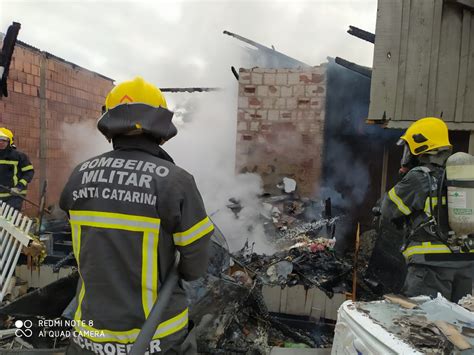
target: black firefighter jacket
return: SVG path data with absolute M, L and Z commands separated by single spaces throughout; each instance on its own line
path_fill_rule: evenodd
M 406 242 L 403 254 L 407 262 L 411 263 L 451 267 L 457 267 L 468 266 L 474 254 L 470 253 L 453 253 L 443 241 L 443 237 L 435 232 L 434 225 L 429 222 L 433 216 L 439 217 L 438 223 L 444 236 L 449 230 L 445 186 L 443 189 L 441 205 L 438 200 L 438 188 L 442 181 L 444 169 L 434 165 L 414 167 L 389 191 L 382 204 L 382 218 L 393 221 L 404 220 L 406 227 Z
M 115 150 L 86 161 L 76 167 L 67 183 L 61 196 L 60 205 L 70 216 L 74 253 L 79 267 L 80 281 L 77 293 L 78 305 L 74 318 L 82 324 L 75 326 L 82 348 L 121 353 L 134 342 L 142 325 L 159 295 L 159 289 L 174 263 L 176 251 L 180 254 L 179 273 L 184 280 L 195 280 L 205 273 L 208 261 L 208 244 L 214 227 L 206 213 L 201 196 L 191 175 L 173 164 L 172 159 L 157 145 L 153 149 L 130 138 L 131 143 L 115 146 Z M 177 285 L 165 315 L 165 320 L 156 330 L 153 340 L 158 340 L 184 329 L 188 322 L 187 300 L 183 289 Z
M 33 178 L 34 174 L 34 169 L 27 155 L 9 146 L 6 149 L 0 150 L 0 185 L 7 187 L 8 189 L 17 188 L 20 190 L 22 195 L 26 195 L 27 191 L 26 188 Z M 0 199 L 7 199 L 12 196 L 9 191 L 3 188 L 0 188 Z

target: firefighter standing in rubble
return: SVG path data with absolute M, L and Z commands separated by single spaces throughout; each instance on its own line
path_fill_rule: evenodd
M 441 119 L 430 117 L 415 121 L 400 139 L 399 144 L 405 146 L 401 166 L 411 168 L 396 185 L 389 191 L 382 204 L 382 216 L 394 222 L 398 225 L 403 225 L 406 230 L 406 235 L 402 252 L 408 264 L 408 271 L 403 289 L 406 296 L 428 295 L 434 297 L 440 292 L 446 298 L 455 302 L 467 294 L 472 294 L 472 280 L 471 269 L 474 258 L 474 253 L 451 246 L 448 237 L 449 227 L 446 200 L 445 167 L 446 161 L 450 155 L 452 150 L 449 138 L 447 125 Z
M 173 113 L 167 109 L 166 101 L 160 90 L 140 77 L 115 86 L 106 98 L 105 112 L 98 122 L 98 128 L 113 144 L 113 150 L 84 162 L 75 168 L 61 195 L 60 205 L 70 216 L 74 251 L 80 274 L 77 296 L 78 303 L 74 318 L 79 323 L 67 354 L 125 354 L 131 347 L 159 295 L 159 289 L 174 264 L 177 250 L 180 257 L 178 268 L 182 280 L 194 280 L 204 275 L 208 262 L 208 246 L 214 227 L 206 213 L 200 194 L 191 175 L 174 164 L 172 158 L 159 146 L 176 135 L 177 131 L 171 121 Z M 165 321 L 159 325 L 149 346 L 150 354 L 161 352 L 166 354 L 195 353 L 195 350 L 183 349 L 182 345 L 188 333 L 188 312 L 186 296 L 181 285 L 177 285 L 164 315 Z
M 23 202 L 23 197 L 25 197 L 27 193 L 27 186 L 33 178 L 34 174 L 34 168 L 26 154 L 17 150 L 14 144 L 14 138 L 13 133 L 8 129 L 3 126 L 0 130 L 0 200 L 5 202 L 16 209 L 21 210 Z

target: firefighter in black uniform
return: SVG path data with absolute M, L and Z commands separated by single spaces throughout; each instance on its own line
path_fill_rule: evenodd
M 412 124 L 401 138 L 399 144 L 405 146 L 401 165 L 412 167 L 401 180 L 389 191 L 382 204 L 382 216 L 406 228 L 406 235 L 402 252 L 408 264 L 408 271 L 403 290 L 406 296 L 428 295 L 435 298 L 438 292 L 448 299 L 455 302 L 467 294 L 472 293 L 472 283 L 471 266 L 474 259 L 474 253 L 452 245 L 449 240 L 449 229 L 446 199 L 445 166 L 452 149 L 449 139 L 447 126 L 441 119 L 430 117 L 419 120 Z
M 0 130 L 0 200 L 5 202 L 16 209 L 21 210 L 23 201 L 22 197 L 26 197 L 27 191 L 27 186 L 33 178 L 34 174 L 34 168 L 26 154 L 17 150 L 14 144 L 14 140 L 13 133 L 8 129 L 3 126 Z
M 207 268 L 209 243 L 214 227 L 206 213 L 200 194 L 191 175 L 174 164 L 172 158 L 159 146 L 178 133 L 171 121 L 173 114 L 167 108 L 165 99 L 159 89 L 139 77 L 114 87 L 106 98 L 105 112 L 98 122 L 98 128 L 113 144 L 114 150 L 83 162 L 75 168 L 61 195 L 60 205 L 70 216 L 74 252 L 80 272 L 80 280 L 76 296 L 78 303 L 74 318 L 77 324 L 68 354 L 127 354 L 159 295 L 159 288 L 174 264 L 175 254 L 179 252 L 179 273 L 183 280 L 194 280 L 204 275 Z M 149 349 L 150 354 L 196 353 L 192 350 L 183 350 L 181 346 L 188 333 L 188 307 L 185 292 L 181 286 L 177 286 L 164 315 L 165 320 L 157 328 Z

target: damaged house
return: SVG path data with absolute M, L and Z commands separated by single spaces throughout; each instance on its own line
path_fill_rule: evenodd
M 276 248 L 270 255 L 257 254 L 245 239 L 246 231 L 242 231 L 242 250 L 229 251 L 224 235 L 217 228 L 211 248 L 212 259 L 206 277 L 184 286 L 194 307 L 190 310 L 198 335 L 198 348 L 201 353 L 220 354 L 236 353 L 259 354 L 278 352 L 278 348 L 310 347 L 313 353 L 328 353 L 333 341 L 334 327 L 340 305 L 349 297 L 370 300 L 381 296 L 378 286 L 357 278 L 357 253 L 352 260 L 352 253 L 361 233 L 372 228 L 372 207 L 396 180 L 401 151 L 395 144 L 405 126 L 392 121 L 402 121 L 402 115 L 396 116 L 400 96 L 382 107 L 374 103 L 384 80 L 383 67 L 376 59 L 374 71 L 337 57 L 317 66 L 308 65 L 275 50 L 232 33 L 224 32 L 250 45 L 247 53 L 256 66 L 233 71 L 238 83 L 236 173 L 256 173 L 262 177 L 264 193 L 260 198 L 262 207 L 260 217 L 267 237 Z M 0 330 L 0 347 L 63 348 L 68 340 L 57 336 L 46 345 L 36 338 L 26 344 L 19 342 L 11 331 L 14 320 L 68 317 L 63 312 L 72 299 L 78 276 L 73 258 L 67 221 L 59 217 L 47 219 L 40 234 L 49 251 L 40 273 L 50 276 L 47 281 L 27 268 L 28 260 L 21 260 L 15 274 L 34 287 L 45 286 L 16 299 L 0 308 L 2 327 L 10 329 Z M 93 96 L 81 93 L 90 86 L 81 86 L 74 77 L 83 73 L 80 68 L 39 51 L 39 66 L 37 92 L 29 87 L 28 76 L 19 75 L 33 67 L 15 61 L 11 89 L 14 100 L 32 99 L 31 118 L 39 116 L 38 155 L 32 162 L 41 168 L 40 181 L 51 174 L 47 159 L 48 148 L 58 144 L 42 127 L 54 127 L 54 119 L 71 104 L 85 105 L 83 115 L 97 117 L 103 97 L 112 84 L 111 80 L 94 73 L 85 73 L 90 85 L 101 82 Z M 369 303 L 342 309 L 347 313 L 357 309 L 388 327 L 393 319 L 414 345 L 421 344 L 423 349 L 442 344 L 443 348 L 453 349 L 442 336 L 422 319 L 410 323 L 396 314 L 388 320 L 376 318 L 378 310 L 387 306 Z M 384 234 L 376 246 L 378 259 L 373 261 L 376 270 L 397 247 L 385 244 L 390 236 Z M 468 28 L 469 10 L 463 5 L 461 18 L 457 4 L 446 4 L 446 14 L 463 19 L 456 28 Z M 384 40 L 352 27 L 350 33 L 374 43 L 376 56 L 382 52 L 380 45 Z M 402 20 L 400 9 L 387 0 L 380 0 L 379 20 L 395 9 Z M 6 124 L 19 124 L 14 115 L 18 109 L 2 102 Z M 466 132 L 454 133 L 455 150 L 466 150 L 468 143 Z M 228 205 L 238 219 L 242 207 L 236 198 Z M 462 127 L 463 115 L 450 116 L 455 128 Z M 51 150 L 56 159 L 69 159 L 57 150 Z M 18 295 L 26 292 L 24 285 L 14 285 Z M 57 84 L 63 72 L 73 77 Z M 468 39 L 464 38 L 458 45 L 465 52 Z M 19 58 L 30 53 L 20 45 Z M 54 187 L 60 189 L 59 172 Z M 413 16 L 413 23 L 427 24 Z M 391 312 L 400 312 L 399 307 L 390 306 Z M 431 308 L 438 304 L 422 300 Z M 440 337 L 434 341 L 429 337 L 435 333 Z M 441 10 L 429 7 L 437 16 Z M 67 85 L 79 85 L 76 92 Z M 424 309 L 422 301 L 413 307 Z M 80 118 L 66 115 L 71 122 Z M 471 106 L 463 101 L 465 111 Z M 393 269 L 386 278 L 393 279 Z M 460 68 L 470 67 L 462 61 Z M 73 97 L 63 94 L 71 90 Z M 90 105 L 81 95 L 91 99 Z M 432 33 L 424 28 L 423 34 Z M 461 79 L 457 85 L 463 88 Z

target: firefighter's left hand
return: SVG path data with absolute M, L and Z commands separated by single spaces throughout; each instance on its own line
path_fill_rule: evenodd
M 29 256 L 34 257 L 34 258 L 39 256 L 43 253 L 44 249 L 44 245 L 41 242 L 34 240 L 33 241 L 32 240 L 28 246 L 29 247 L 24 247 L 22 251 L 25 255 Z
M 10 189 L 11 193 L 16 194 L 20 194 L 21 192 L 21 190 L 19 188 L 15 187 Z

